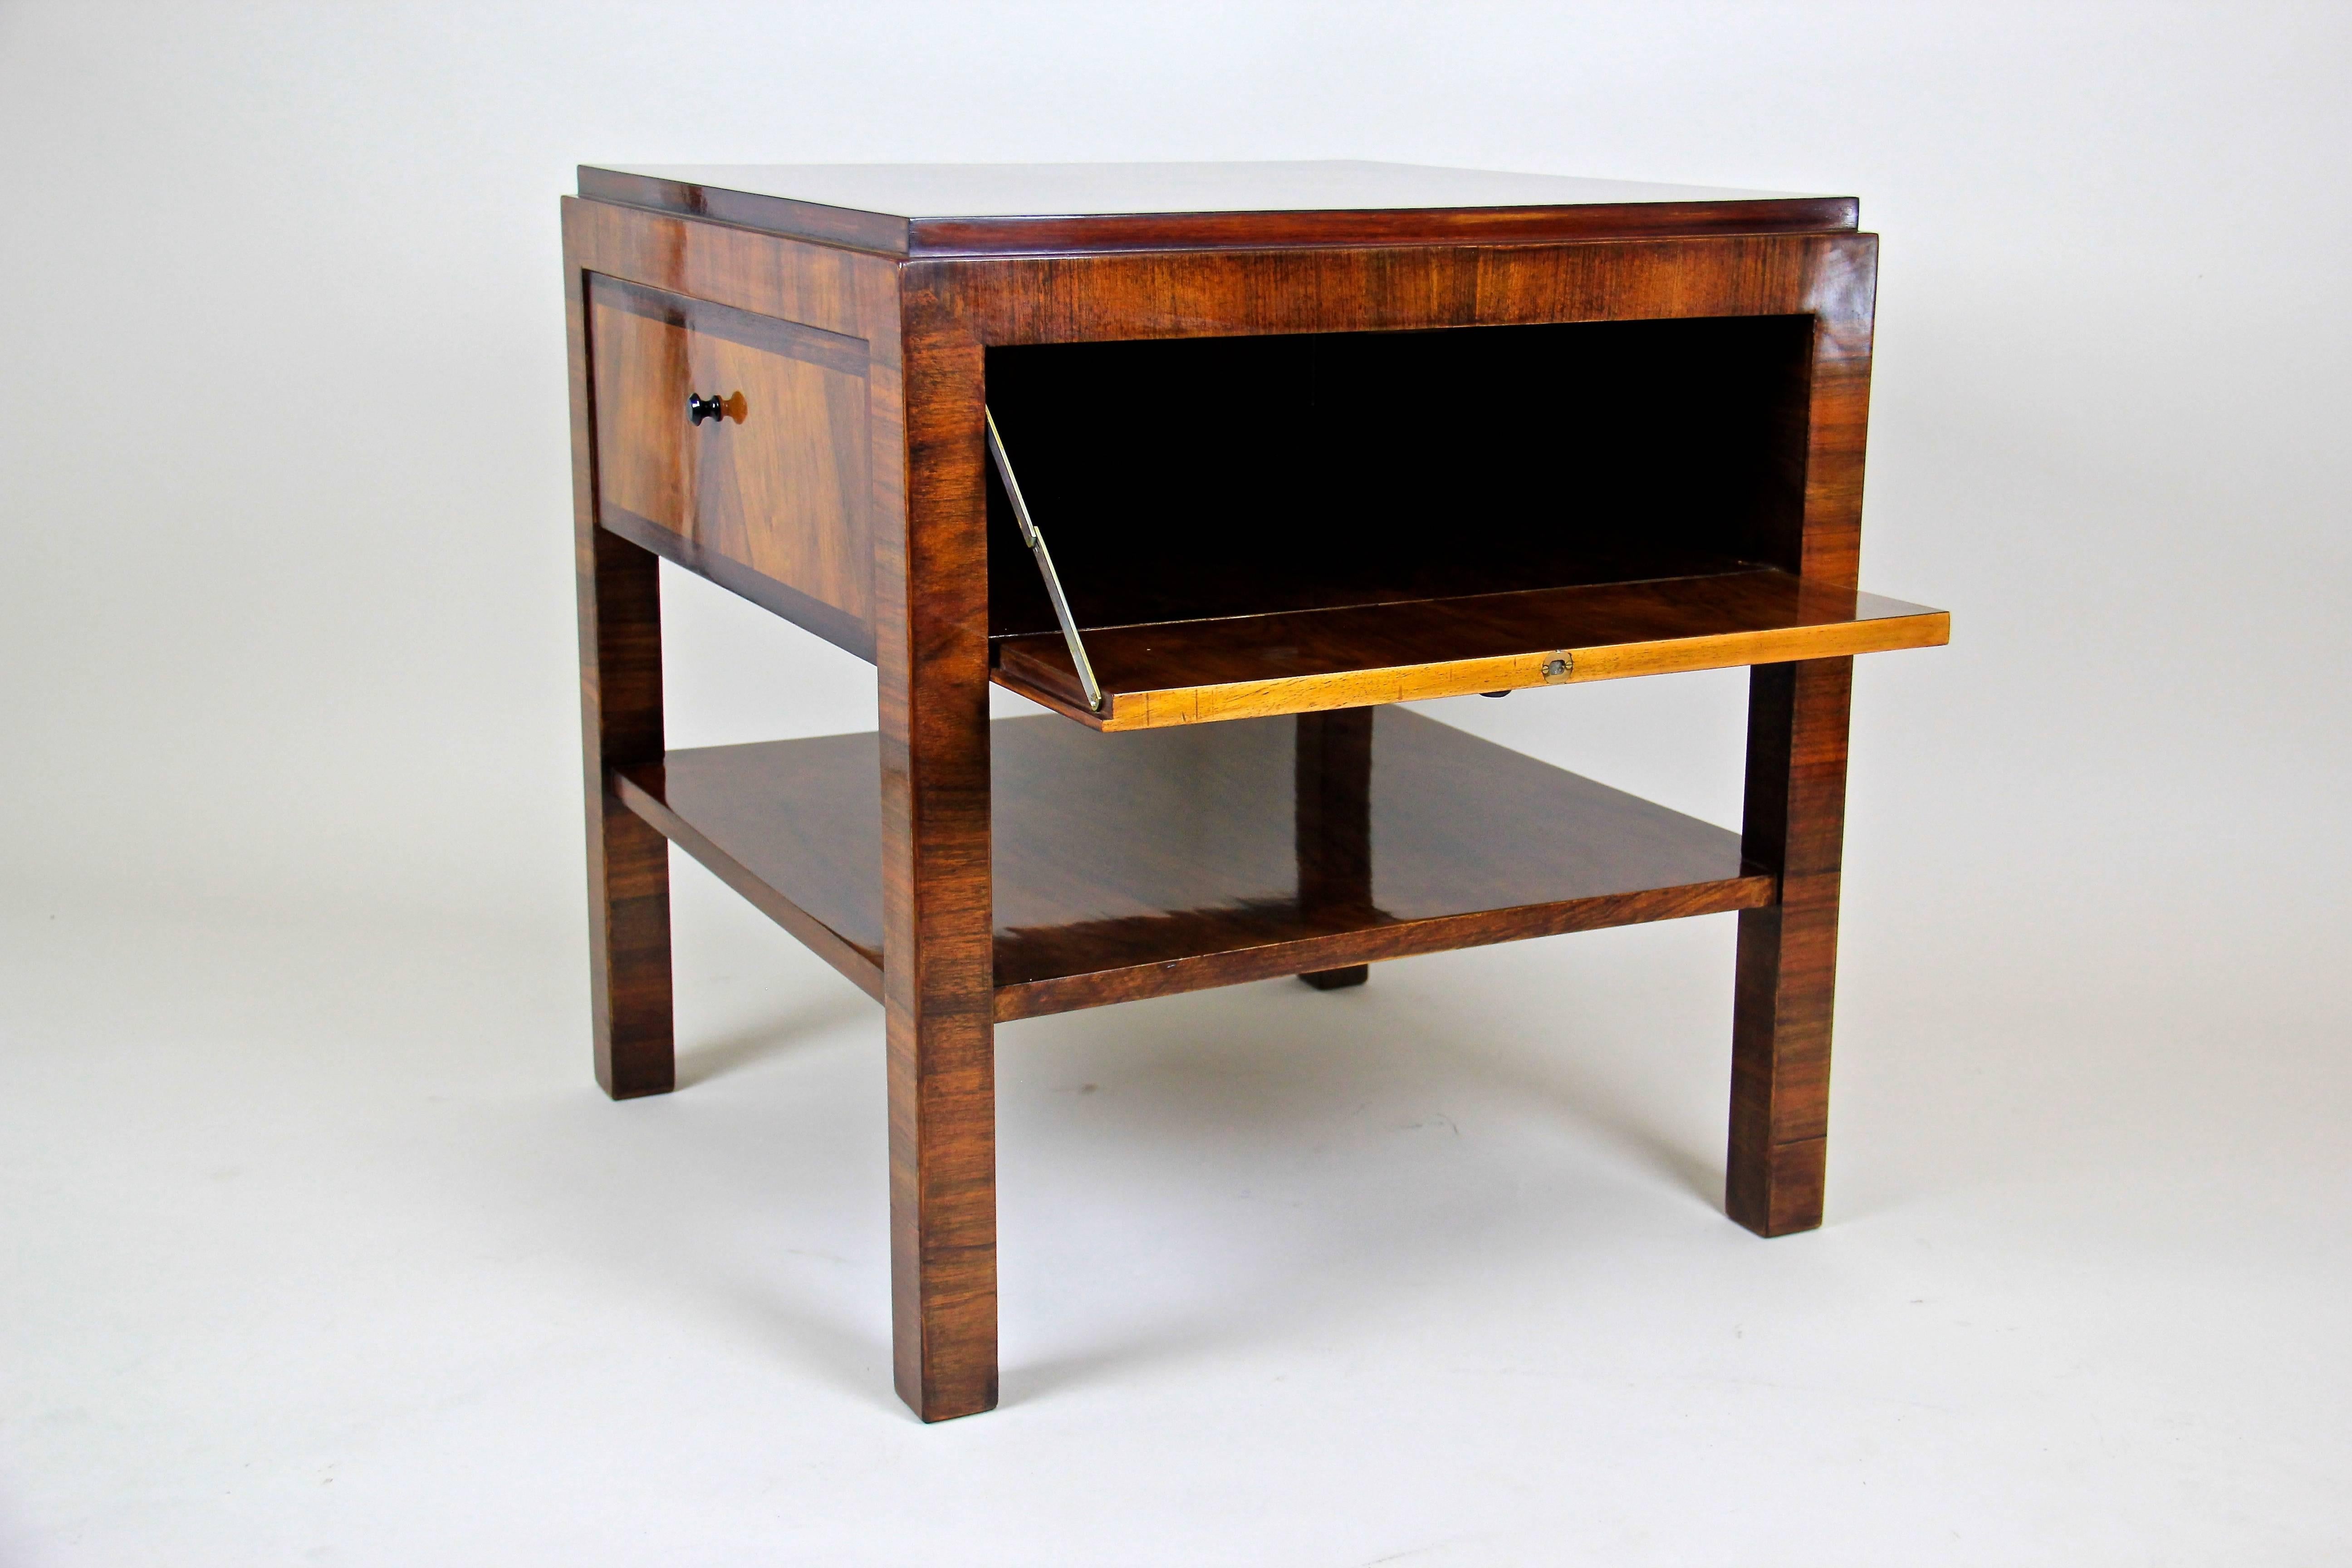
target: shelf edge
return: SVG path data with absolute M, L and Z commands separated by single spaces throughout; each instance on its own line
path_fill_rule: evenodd
M 1778 898 L 1777 879 L 1768 873 L 1751 871 L 1733 879 L 1609 894 L 1561 902 L 1443 916 L 1338 932 L 1323 936 L 1069 975 L 997 984 L 993 1017 L 1000 1023 L 1195 990 L 1532 938 L 1770 906 Z
M 653 789 L 627 770 L 608 769 L 607 784 L 617 799 L 669 841 L 677 846 L 878 1003 L 883 1000 L 881 965 L 742 865 L 667 806 L 657 784 Z M 662 770 L 657 763 L 650 771 L 657 776 Z

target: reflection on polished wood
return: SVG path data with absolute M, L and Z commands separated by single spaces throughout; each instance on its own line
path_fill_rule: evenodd
M 1949 639 L 1948 613 L 1766 569 L 1684 578 L 1600 584 L 1087 632 L 1086 647 L 1108 700 L 1100 716 L 1087 711 L 1066 647 L 1055 637 L 1002 638 L 997 681 L 1104 731 L 1125 731 L 1732 666 L 1769 664 L 1945 644 Z
M 1002 1019 L 1543 934 L 1765 905 L 1772 879 L 1743 866 L 1738 837 L 1407 711 L 1389 709 L 1325 716 L 1327 732 L 1277 719 L 1104 738 L 1045 716 L 992 723 L 995 1014 Z M 870 993 L 879 984 L 882 942 L 876 737 L 863 734 L 684 751 L 622 775 L 621 798 Z M 1366 767 L 1361 805 L 1347 800 L 1346 760 L 1315 755 L 1359 739 Z M 1301 777 L 1330 779 L 1337 798 L 1298 799 Z M 1362 854 L 1346 815 L 1361 812 Z
M 1361 708 L 1301 714 L 1296 719 L 1295 813 L 1299 906 L 1311 918 L 1370 917 L 1372 913 L 1371 806 L 1374 710 Z M 1305 972 L 1299 978 L 1319 990 L 1339 989 L 1364 984 L 1370 976 L 1367 965 Z
M 732 587 L 750 584 L 760 602 L 853 652 L 870 658 L 872 544 L 867 519 L 868 344 L 860 339 L 596 277 L 587 289 L 598 431 L 600 521 L 635 542 L 696 569 L 716 563 Z M 725 412 L 699 423 L 689 416 L 688 398 L 708 395 Z
M 719 220 L 768 232 L 898 256 L 959 256 L 1066 250 L 1531 241 L 1714 233 L 1750 234 L 1853 229 L 1858 216 L 1854 198 L 1337 160 L 1232 163 L 697 165 L 579 169 L 583 196 Z
M 879 852 L 878 812 L 844 801 L 826 802 L 825 791 L 840 792 L 844 760 L 870 770 L 877 763 L 875 738 L 871 733 L 746 747 L 699 749 L 669 753 L 667 763 L 615 772 L 613 793 L 637 816 L 688 853 L 877 1001 L 882 998 L 882 952 L 878 888 L 874 884 Z M 807 802 L 808 810 L 779 813 L 777 802 Z M 871 855 L 844 855 L 845 831 L 850 847 Z
M 1821 1221 L 1852 654 L 1945 641 L 1943 614 L 1857 594 L 1877 251 L 1850 200 L 1364 164 L 1135 167 L 585 170 L 564 216 L 596 1069 L 615 1097 L 674 1087 L 667 841 L 687 849 L 884 1005 L 895 1382 L 925 1421 L 984 1411 L 997 1402 L 995 1022 L 1284 974 L 1349 985 L 1375 960 L 1717 910 L 1740 911 L 1727 1207 L 1766 1235 Z M 1743 831 L 1737 837 L 1389 706 L 1403 699 L 1752 664 Z M 657 556 L 710 579 L 875 664 L 877 733 L 666 753 Z M 984 459 L 983 408 L 1001 420 L 1111 701 L 1085 712 L 1054 615 Z M 1066 714 L 990 725 L 992 679 Z

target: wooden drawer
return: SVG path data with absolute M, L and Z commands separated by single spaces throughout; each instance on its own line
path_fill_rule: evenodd
M 727 586 L 862 657 L 872 658 L 867 343 L 864 340 L 599 277 L 589 280 L 589 326 L 600 523 Z

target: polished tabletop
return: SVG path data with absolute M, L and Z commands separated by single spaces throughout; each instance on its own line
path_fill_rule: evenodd
M 583 195 L 677 211 L 840 244 L 903 254 L 1200 245 L 1409 242 L 1463 237 L 1535 238 L 1697 232 L 1852 229 L 1856 204 L 1848 197 L 1335 159 L 1318 162 L 983 164 L 874 164 L 582 165 Z
M 602 165 L 598 167 L 658 180 L 910 218 L 1554 206 L 1786 199 L 1799 194 L 1334 159 L 1316 162 L 942 164 L 681 165 Z

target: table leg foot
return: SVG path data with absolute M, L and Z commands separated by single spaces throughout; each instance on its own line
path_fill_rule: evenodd
M 1822 1224 L 1852 660 L 1830 659 L 1755 668 L 1752 673 L 1744 854 L 1750 862 L 1778 870 L 1781 887 L 1776 906 L 1741 912 L 1738 935 L 1727 1210 L 1734 1220 L 1768 1237 L 1813 1228 Z

